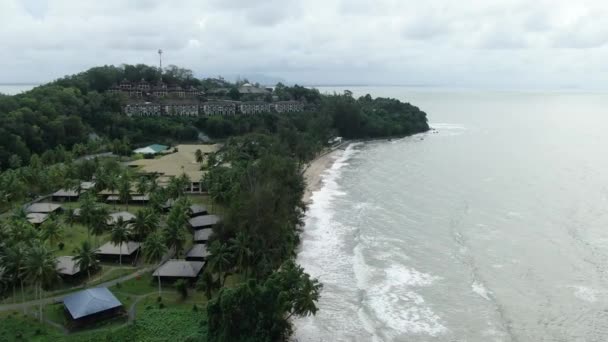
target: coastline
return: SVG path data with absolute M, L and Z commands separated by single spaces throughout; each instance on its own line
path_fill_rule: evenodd
M 323 173 L 333 165 L 341 151 L 343 151 L 351 143 L 347 141 L 323 153 L 306 165 L 302 172 L 306 183 L 306 187 L 302 199 L 302 201 L 307 205 L 311 204 L 311 199 L 313 192 L 320 190 L 323 184 Z

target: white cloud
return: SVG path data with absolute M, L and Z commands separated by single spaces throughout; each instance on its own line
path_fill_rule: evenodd
M 163 48 L 166 62 L 193 69 L 197 75 L 264 73 L 309 83 L 388 83 L 516 86 L 537 85 L 556 86 L 571 84 L 603 86 L 607 80 L 605 61 L 608 56 L 608 23 L 603 20 L 608 12 L 608 3 L 601 1 L 540 0 L 535 2 L 520 0 L 477 0 L 463 1 L 425 0 L 274 0 L 262 1 L 240 0 L 183 0 L 174 2 L 153 0 L 124 1 L 120 0 L 88 1 L 66 0 L 2 0 L 0 4 L 0 81 L 45 81 L 98 64 L 156 63 L 156 49 Z

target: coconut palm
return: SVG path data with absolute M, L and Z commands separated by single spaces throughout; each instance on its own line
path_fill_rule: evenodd
M 108 174 L 105 178 L 106 185 L 108 190 L 114 195 L 116 192 L 119 185 L 118 183 L 119 179 L 117 175 L 113 173 L 112 174 Z M 114 201 L 114 209 L 116 209 L 116 201 Z
M 80 209 L 80 219 L 83 224 L 87 227 L 87 232 L 88 238 L 90 241 L 91 227 L 95 222 L 95 211 L 97 207 L 97 203 L 94 196 L 89 193 L 85 193 L 82 197 Z
M 137 182 L 136 185 L 136 189 L 138 193 L 144 195 L 147 193 L 148 193 L 150 187 L 150 183 L 148 179 L 145 177 L 140 177 Z
M 75 260 L 76 266 L 80 268 L 80 270 L 86 270 L 88 278 L 87 277 L 87 282 L 90 281 L 90 272 L 91 268 L 97 267 L 98 263 L 97 256 L 95 250 L 91 246 L 91 244 L 87 241 L 83 241 L 80 247 L 77 249 L 76 254 L 73 259 Z
M 201 150 L 199 149 L 198 148 L 195 152 L 195 158 L 197 163 L 202 163 L 204 159 L 204 156 Z
M 12 284 L 13 296 L 16 302 L 16 285 L 20 283 L 22 302 L 25 298 L 24 293 L 24 279 L 22 269 L 24 261 L 24 246 L 22 241 L 17 243 L 8 245 L 4 250 L 5 255 L 3 261 L 4 267 L 6 267 L 10 278 L 10 283 Z M 25 314 L 25 307 L 24 312 Z
M 187 208 L 184 201 L 177 201 L 169 213 L 166 220 L 166 225 L 163 230 L 163 235 L 169 248 L 172 248 L 177 255 L 180 253 L 186 240 L 186 225 L 188 221 Z
M 75 222 L 77 218 L 77 217 L 75 214 L 75 210 L 72 208 L 68 208 L 65 212 L 65 222 L 67 223 L 72 227 Z
M 143 245 L 143 251 L 146 261 L 151 262 L 155 261 L 159 261 L 159 267 L 163 257 L 167 251 L 167 247 L 164 239 L 162 235 L 158 232 L 154 232 L 147 237 Z M 159 297 L 162 293 L 160 277 L 157 277 L 158 279 Z
M 163 230 L 163 235 L 165 242 L 169 248 L 173 249 L 176 255 L 180 254 L 186 241 L 186 231 L 185 226 L 173 221 L 171 222 L 168 221 L 167 224 Z
M 122 248 L 123 244 L 129 241 L 130 232 L 127 223 L 119 216 L 118 220 L 111 230 L 111 234 L 110 238 L 111 242 L 119 246 L 119 264 L 122 265 Z
M 248 272 L 250 259 L 252 255 L 252 252 L 250 248 L 250 240 L 248 235 L 244 232 L 238 232 L 236 237 L 229 240 L 229 248 L 235 257 L 236 267 L 247 277 Z
M 214 241 L 210 246 L 209 250 L 210 254 L 207 265 L 210 271 L 217 274 L 220 281 L 221 286 L 223 287 L 227 276 L 227 272 L 230 267 L 232 263 L 233 256 L 230 250 L 226 244 L 218 241 Z
M 137 241 L 141 241 L 145 239 L 151 232 L 155 231 L 159 224 L 160 219 L 157 213 L 149 209 L 139 210 L 136 214 L 135 218 L 132 224 L 134 236 Z
M 128 212 L 129 199 L 130 201 L 131 184 L 129 179 L 126 173 L 119 179 L 118 184 L 119 199 L 126 205 L 126 209 Z
M 99 246 L 98 240 L 101 235 L 106 231 L 107 227 L 107 223 L 110 217 L 109 210 L 104 206 L 99 206 L 94 210 L 92 215 L 93 219 L 90 225 L 90 229 L 91 233 L 95 236 L 95 246 Z
M 63 231 L 61 226 L 58 221 L 54 219 L 51 219 L 44 222 L 41 226 L 41 237 L 44 241 L 48 241 L 50 243 L 51 247 L 55 247 L 55 242 L 60 239 L 63 235 Z
M 9 289 L 10 280 L 10 276 L 8 272 L 7 267 L 3 266 L 0 262 L 0 296 L 3 296 L 5 292 Z
M 29 249 L 26 253 L 24 263 L 22 269 L 27 280 L 34 284 L 39 300 L 39 318 L 41 323 L 43 321 L 42 302 L 43 290 L 43 286 L 48 285 L 58 279 L 58 274 L 56 268 L 56 264 L 57 262 L 52 252 L 44 245 L 40 244 L 36 244 Z

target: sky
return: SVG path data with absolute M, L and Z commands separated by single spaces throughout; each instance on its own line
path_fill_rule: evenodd
M 197 77 L 262 74 L 304 84 L 418 85 L 507 88 L 608 88 L 608 1 L 518 0 L 267 0 L 101 0 L 0 0 L 0 83 L 21 82 L 43 82 L 105 64 L 141 63 L 158 65 L 158 48 L 164 49 L 163 63 L 192 69 Z

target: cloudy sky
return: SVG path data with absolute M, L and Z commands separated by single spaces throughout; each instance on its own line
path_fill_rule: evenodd
M 46 81 L 97 65 L 129 63 L 157 64 L 157 48 L 163 48 L 165 64 L 173 64 L 192 69 L 197 76 L 214 76 L 220 74 L 263 74 L 308 84 L 412 84 L 484 87 L 579 87 L 608 88 L 608 1 L 516 0 L 258 0 L 101 0 L 0 0 L 0 83 Z

